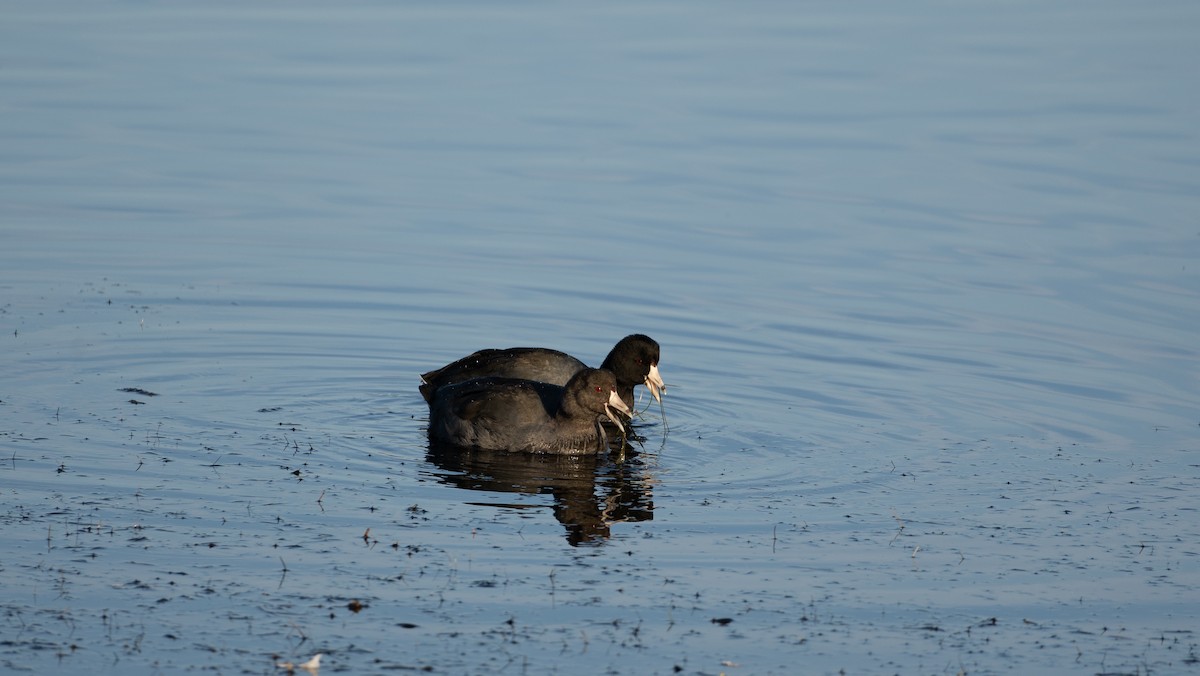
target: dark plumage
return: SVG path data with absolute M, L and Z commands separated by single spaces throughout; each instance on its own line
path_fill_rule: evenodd
M 569 454 L 593 453 L 607 445 L 607 439 L 599 420 L 603 415 L 617 421 L 613 408 L 628 416 L 631 412 L 618 395 L 615 376 L 607 370 L 585 368 L 575 375 L 563 386 L 529 380 L 490 376 L 447 385 L 437 389 L 430 404 L 429 434 L 433 440 L 462 447 L 481 449 Z
M 504 349 L 484 349 L 423 375 L 420 390 L 426 401 L 432 403 L 435 392 L 448 385 L 487 376 L 518 378 L 564 386 L 571 377 L 586 367 L 582 361 L 562 352 L 546 348 L 519 347 Z M 642 334 L 633 334 L 624 338 L 615 345 L 599 368 L 610 370 L 616 378 L 618 394 L 629 409 L 634 406 L 633 389 L 638 384 L 645 385 L 659 402 L 665 386 L 658 369 L 660 350 L 658 342 Z

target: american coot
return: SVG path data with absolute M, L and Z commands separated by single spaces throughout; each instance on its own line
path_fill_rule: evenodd
M 431 404 L 429 434 L 433 440 L 469 448 L 565 454 L 587 454 L 606 447 L 607 439 L 599 420 L 606 415 L 615 422 L 614 409 L 629 416 L 630 410 L 618 396 L 615 376 L 607 370 L 585 368 L 570 379 L 564 387 L 536 381 L 492 376 L 470 380 L 441 387 L 435 393 Z
M 486 376 L 517 378 L 562 385 L 586 366 L 583 362 L 563 352 L 546 348 L 483 349 L 424 375 L 419 389 L 426 400 L 432 404 L 435 392 L 444 386 Z M 610 370 L 616 377 L 618 394 L 628 407 L 634 407 L 633 390 L 635 385 L 644 384 L 659 403 L 666 386 L 658 370 L 660 348 L 657 342 L 645 335 L 633 334 L 619 340 L 599 368 Z

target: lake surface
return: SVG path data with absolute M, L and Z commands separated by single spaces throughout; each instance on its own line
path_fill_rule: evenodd
M 0 33 L 0 668 L 7 673 L 277 673 L 320 652 L 322 673 L 1081 673 L 1200 673 L 1200 137 L 1196 3 L 714 3 L 277 5 L 7 2 Z M 635 443 L 623 454 L 569 460 L 430 449 L 417 375 L 482 347 L 550 345 L 597 365 L 622 335 L 646 332 L 663 346 L 664 408 L 642 396 Z

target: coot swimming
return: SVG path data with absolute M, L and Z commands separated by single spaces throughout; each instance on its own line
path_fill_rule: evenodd
M 607 370 L 585 368 L 576 374 L 563 386 L 530 380 L 491 376 L 446 385 L 437 389 L 430 404 L 429 435 L 436 441 L 468 448 L 566 454 L 594 453 L 607 447 L 607 436 L 599 420 L 606 415 L 624 432 L 612 409 L 629 416 L 630 410 L 618 395 L 616 377 Z
M 573 376 L 586 367 L 582 361 L 560 351 L 544 348 L 517 347 L 505 349 L 484 349 L 462 358 L 443 367 L 423 374 L 420 390 L 426 401 L 432 404 L 436 392 L 444 386 L 486 376 L 517 378 L 563 386 Z M 657 342 L 643 334 L 633 334 L 620 339 L 599 367 L 611 371 L 616 377 L 618 394 L 629 409 L 634 406 L 633 387 L 639 384 L 644 384 L 661 404 L 661 394 L 666 388 L 658 369 L 661 348 Z

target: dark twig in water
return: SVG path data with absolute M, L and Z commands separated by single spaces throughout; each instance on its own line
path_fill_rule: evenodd
M 892 517 L 900 524 L 895 536 L 893 538 L 889 543 L 889 547 L 901 536 L 905 528 L 905 524 L 894 511 Z M 915 557 L 915 551 L 914 554 Z
M 147 441 L 150 442 L 152 448 L 156 448 L 158 443 L 164 438 L 161 434 L 161 429 L 163 424 L 160 420 L 153 435 L 147 433 Z
M 298 647 L 306 642 L 307 642 L 308 638 L 304 631 L 294 622 L 289 622 L 290 625 L 296 632 L 300 637 L 300 643 L 295 647 Z

